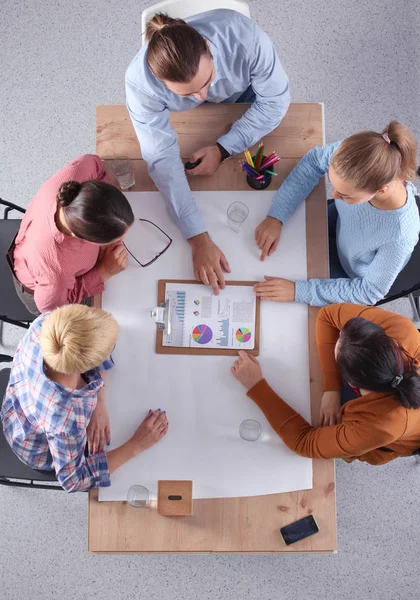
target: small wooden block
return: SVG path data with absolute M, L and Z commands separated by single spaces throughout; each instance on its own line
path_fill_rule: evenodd
M 193 514 L 192 481 L 184 480 L 158 480 L 158 494 L 157 513 L 163 516 L 187 516 Z

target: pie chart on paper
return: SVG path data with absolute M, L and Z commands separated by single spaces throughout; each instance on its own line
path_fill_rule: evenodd
M 251 338 L 251 331 L 247 328 L 243 327 L 245 328 L 239 328 L 236 332 L 236 338 L 238 342 L 243 343 L 249 342 Z
M 204 345 L 210 342 L 213 336 L 213 333 L 210 327 L 204 324 L 200 324 L 193 328 L 192 335 L 193 339 L 196 343 Z

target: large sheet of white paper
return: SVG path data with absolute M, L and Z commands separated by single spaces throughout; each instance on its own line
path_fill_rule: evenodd
M 155 350 L 156 329 L 149 312 L 157 303 L 157 280 L 162 279 L 194 279 L 190 248 L 168 216 L 160 193 L 126 193 L 137 217 L 152 220 L 174 239 L 168 251 L 149 267 L 141 268 L 130 258 L 128 270 L 107 282 L 102 307 L 116 316 L 121 328 L 114 354 L 115 367 L 106 375 L 106 401 L 110 412 L 112 448 L 118 447 L 131 436 L 150 408 L 167 410 L 170 430 L 162 441 L 124 465 L 111 475 L 112 485 L 99 491 L 99 500 L 125 500 L 130 485 L 144 484 L 155 496 L 159 479 L 192 479 L 194 498 L 239 497 L 292 491 L 312 488 L 312 461 L 298 456 L 289 450 L 273 431 L 257 406 L 246 395 L 245 390 L 230 373 L 234 357 L 224 356 L 156 355 Z M 224 250 L 232 271 L 228 278 L 234 280 L 262 280 L 265 274 L 293 279 L 306 279 L 306 242 L 304 205 L 300 207 L 283 229 L 279 246 L 275 254 L 262 263 L 254 238 L 255 228 L 266 215 L 273 193 L 249 192 L 198 192 L 193 195 L 214 241 Z M 264 375 L 275 390 L 310 422 L 310 412 L 308 333 L 308 308 L 300 304 L 281 304 L 263 301 L 261 308 L 261 348 L 259 357 Z M 242 200 L 250 208 L 250 214 L 239 234 L 227 228 L 226 209 L 234 200 Z M 262 426 L 262 437 L 256 442 L 243 441 L 239 435 L 240 422 L 249 418 L 258 420 Z M 127 245 L 135 255 L 140 254 L 142 222 L 135 222 L 127 237 Z

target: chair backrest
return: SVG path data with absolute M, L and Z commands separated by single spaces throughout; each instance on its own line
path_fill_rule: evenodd
M 405 296 L 420 289 L 420 240 L 415 247 L 409 260 L 409 261 L 397 277 L 386 297 L 377 304 L 380 305 L 390 301 L 392 299 L 396 299 L 399 297 Z M 420 214 L 420 197 L 416 195 L 416 202 Z
M 26 308 L 17 296 L 13 281 L 12 275 L 6 260 L 6 254 L 9 247 L 19 229 L 21 221 L 16 219 L 0 219 L 0 279 L 1 283 L 0 302 L 0 319 L 3 317 L 17 321 L 31 322 L 36 318 Z
M 14 482 L 9 480 L 19 480 L 25 482 L 47 482 L 56 481 L 55 473 L 47 474 L 33 470 L 22 462 L 14 453 L 4 436 L 2 424 L 0 420 L 0 485 L 15 485 L 20 486 L 24 485 L 29 486 L 28 483 Z M 0 409 L 2 404 L 9 380 L 10 372 L 10 368 L 0 369 Z M 47 489 L 62 489 L 61 486 L 47 486 Z M 31 483 L 31 488 L 44 487 L 41 485 Z
M 234 10 L 249 18 L 250 16 L 250 10 L 248 4 L 242 0 L 211 0 L 210 2 L 203 0 L 164 0 L 144 10 L 142 14 L 142 46 L 145 42 L 146 23 L 157 13 L 162 12 L 167 14 L 171 17 L 184 19 L 197 14 L 211 10 L 218 9 L 227 9 Z

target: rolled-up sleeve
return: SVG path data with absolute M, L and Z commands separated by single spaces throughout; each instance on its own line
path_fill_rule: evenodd
M 79 303 L 85 298 L 91 297 L 101 293 L 104 289 L 104 283 L 100 275 L 97 266 L 79 277 L 72 276 L 62 277 L 58 275 L 54 278 L 51 273 L 39 272 L 36 276 L 36 284 L 34 290 L 34 299 L 39 311 L 43 313 L 67 304 L 75 304 Z
M 49 447 L 52 457 L 54 467 L 58 481 L 68 493 L 87 490 L 96 487 L 108 487 L 111 483 L 107 460 L 105 452 L 100 452 L 85 458 L 84 452 L 86 441 L 86 436 L 84 433 L 78 437 L 68 437 L 64 435 L 47 435 Z
M 237 154 L 241 152 L 247 147 L 253 145 L 265 135 L 274 130 L 279 124 L 288 110 L 290 103 L 290 94 L 288 77 L 278 57 L 272 39 L 252 21 L 248 23 L 252 30 L 252 36 L 249 51 L 254 52 L 250 58 L 250 82 L 256 98 L 252 105 L 239 120 L 235 122 L 227 134 L 219 138 L 218 142 L 232 154 Z
M 147 162 L 149 174 L 165 201 L 171 217 L 180 228 L 186 239 L 205 232 L 206 228 L 199 213 L 187 180 L 183 163 L 180 156 L 180 151 L 176 133 L 169 121 L 170 113 L 165 104 L 158 99 L 146 93 L 126 76 L 126 97 L 127 107 L 136 133 L 139 141 L 143 157 Z

